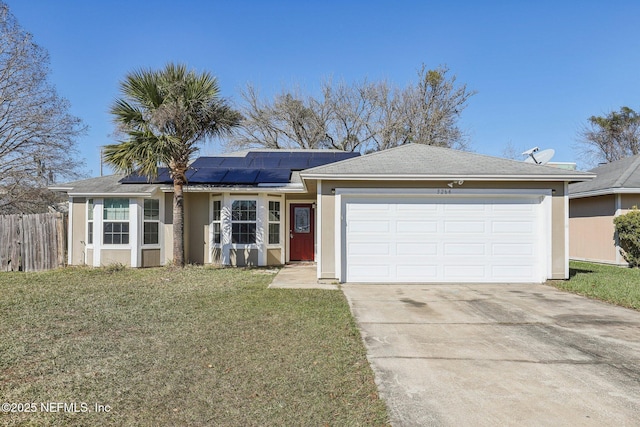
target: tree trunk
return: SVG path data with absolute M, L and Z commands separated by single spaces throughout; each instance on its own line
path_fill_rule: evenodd
M 174 182 L 173 213 L 173 262 L 175 266 L 183 267 L 185 265 L 184 242 L 184 209 L 183 182 L 177 178 Z

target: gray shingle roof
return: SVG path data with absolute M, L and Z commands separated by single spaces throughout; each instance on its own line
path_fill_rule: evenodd
M 613 192 L 620 189 L 640 189 L 640 155 L 635 155 L 594 168 L 590 172 L 594 173 L 598 176 L 593 180 L 589 182 L 582 182 L 569 185 L 569 193 L 573 194 L 595 192 Z
M 383 178 L 388 177 L 406 176 L 436 179 L 440 177 L 445 178 L 506 179 L 551 179 L 577 181 L 592 179 L 592 175 L 588 173 L 565 170 L 549 166 L 545 166 L 488 156 L 469 152 L 419 144 L 408 144 L 402 146 L 327 165 L 306 170 L 302 172 L 302 176 L 308 178 L 320 178 L 332 175 L 346 179 L 358 177 L 375 176 Z
M 125 175 L 116 174 L 107 176 L 99 177 L 76 181 L 63 184 L 55 185 L 49 187 L 51 190 L 64 191 L 70 194 L 80 195 L 103 194 L 135 194 L 133 193 L 149 194 L 153 193 L 158 187 L 158 185 L 145 183 L 139 184 L 123 184 L 119 182 Z

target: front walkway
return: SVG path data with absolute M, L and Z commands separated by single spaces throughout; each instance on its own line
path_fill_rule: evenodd
M 340 289 L 337 284 L 317 280 L 317 265 L 314 263 L 292 263 L 284 266 L 274 278 L 269 288 L 304 289 L 315 289 L 336 290 Z

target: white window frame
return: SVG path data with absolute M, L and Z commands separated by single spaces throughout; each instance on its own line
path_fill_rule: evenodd
M 89 248 L 93 248 L 94 243 L 96 234 L 95 231 L 96 231 L 94 209 L 95 203 L 94 198 L 86 198 L 86 216 L 87 220 L 86 222 L 85 243 L 85 247 Z
M 135 229 L 132 225 L 133 221 L 132 220 L 132 211 L 136 208 L 129 198 L 123 197 L 105 197 L 102 202 L 103 206 L 101 220 L 102 225 L 101 230 L 101 244 L 103 248 L 113 248 L 117 249 L 122 248 L 131 248 L 133 237 Z M 115 223 L 128 224 L 127 239 L 127 243 L 105 243 L 105 225 L 108 223 Z M 126 200 L 127 204 L 127 219 L 108 219 L 104 217 L 107 213 L 106 201 L 111 199 L 120 200 Z M 95 226 L 94 228 L 94 241 L 95 239 Z
M 230 199 L 229 222 L 230 226 L 229 229 L 230 233 L 229 236 L 229 240 L 234 248 L 257 248 L 262 242 L 260 236 L 262 229 L 259 212 L 260 211 L 259 204 L 259 197 L 235 197 Z M 233 226 L 236 224 L 255 224 L 255 238 L 253 242 L 245 242 L 243 243 L 233 242 Z M 235 220 L 233 217 L 233 205 L 238 202 L 253 202 L 255 205 L 255 220 Z
M 217 248 L 221 248 L 225 239 L 224 238 L 223 225 L 224 199 L 220 196 L 214 196 L 211 200 L 211 216 L 210 220 L 211 226 L 211 234 L 210 243 L 212 247 Z M 215 229 L 214 225 L 219 225 L 220 242 L 215 242 Z M 220 204 L 219 218 L 216 219 L 215 214 L 215 206 L 216 202 Z
M 265 240 L 268 247 L 272 248 L 283 247 L 283 203 L 281 199 L 267 198 L 266 215 L 266 228 L 264 232 L 266 238 Z M 276 224 L 279 226 L 278 233 L 278 243 L 271 243 L 270 240 L 271 233 L 270 232 L 270 227 L 272 224 Z M 271 203 L 278 203 L 278 220 L 271 220 Z
M 145 248 L 160 248 L 161 242 L 161 234 L 162 224 L 161 220 L 162 204 L 160 198 L 146 198 L 142 200 L 142 216 L 141 239 L 141 246 Z M 157 243 L 145 243 L 145 223 L 156 223 L 158 228 L 157 231 Z M 158 205 L 157 219 L 147 219 L 145 213 L 145 205 L 147 201 L 156 201 Z

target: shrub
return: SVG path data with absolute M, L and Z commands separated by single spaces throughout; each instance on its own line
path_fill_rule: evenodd
M 621 248 L 621 253 L 624 258 L 629 264 L 630 267 L 638 267 L 640 264 L 640 212 L 635 205 L 632 210 L 625 214 L 614 218 L 614 223 L 616 231 L 618 234 L 619 244 Z

